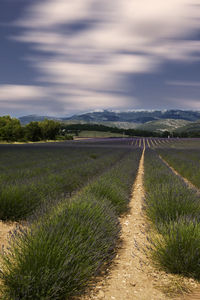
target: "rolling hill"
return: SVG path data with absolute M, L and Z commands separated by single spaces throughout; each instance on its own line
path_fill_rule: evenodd
M 91 112 L 87 113 L 78 115 L 74 115 L 70 117 L 60 117 L 40 116 L 34 115 L 24 116 L 19 118 L 21 123 L 25 125 L 32 121 L 41 121 L 45 119 L 45 118 L 60 121 L 67 124 L 72 124 L 76 123 L 81 124 L 96 124 L 127 129 L 138 129 L 150 131 L 154 131 L 161 132 L 166 130 L 171 132 L 172 131 L 182 132 L 183 131 L 196 131 L 200 130 L 200 111 L 167 110 L 162 111 L 160 110 L 144 110 L 140 111 L 136 110 L 132 110 L 123 112 L 113 111 L 103 110 L 105 111 Z
M 148 122 L 137 127 L 139 129 L 147 131 L 153 131 L 160 132 L 167 131 L 171 132 L 179 128 L 186 126 L 191 123 L 190 121 L 178 119 L 179 120 L 173 119 L 159 119 L 161 120 L 152 121 Z
M 195 122 L 192 122 L 176 129 L 175 132 L 179 133 L 184 132 L 186 133 L 189 132 L 187 133 L 191 132 L 195 132 L 199 131 L 200 133 L 200 120 L 199 120 Z
M 75 120 L 80 121 L 80 120 L 88 122 L 127 122 L 134 123 L 143 124 L 147 122 L 166 119 L 184 120 L 189 121 L 197 121 L 200 117 L 200 111 L 194 111 L 172 110 L 155 110 L 147 111 L 149 110 L 140 111 L 136 110 L 132 111 L 132 110 L 124 112 L 119 112 L 104 110 L 105 111 L 97 112 L 91 112 L 79 115 L 74 115 L 70 117 L 66 118 L 61 118 L 64 120 Z

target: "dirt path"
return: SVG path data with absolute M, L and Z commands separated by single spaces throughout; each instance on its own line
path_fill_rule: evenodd
M 193 293 L 186 295 L 184 295 L 178 298 L 174 299 L 175 300 L 199 300 L 200 298 L 200 290 L 198 287 Z
M 143 183 L 144 161 L 144 154 L 145 150 L 144 148 L 140 163 L 138 173 L 134 186 L 133 185 L 132 199 L 130 203 L 130 213 L 120 220 L 122 227 L 121 236 L 122 242 L 122 246 L 119 250 L 118 254 L 108 272 L 109 275 L 98 283 L 94 290 L 88 295 L 81 297 L 81 300 L 97 299 L 116 300 L 131 300 L 135 299 L 140 300 L 162 300 L 167 299 L 163 293 L 156 289 L 155 285 L 159 283 L 158 275 L 148 263 L 145 255 L 142 249 L 146 243 L 146 225 L 142 210 L 142 204 L 144 196 Z
M 16 224 L 15 222 L 4 222 L 0 221 L 0 250 L 4 244 L 5 248 L 6 247 L 8 243 L 8 238 L 9 232 L 13 230 L 15 228 Z
M 13 230 L 16 226 L 16 223 L 14 222 L 4 222 L 0 221 L 0 251 L 1 251 L 3 245 L 6 248 L 8 245 L 8 240 L 9 232 Z M 0 300 L 2 295 L 2 290 L 0 290 Z M 1 280 L 0 283 L 1 285 Z

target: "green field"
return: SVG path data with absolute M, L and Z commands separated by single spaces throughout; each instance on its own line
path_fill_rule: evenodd
M 118 133 L 96 131 L 81 131 L 78 135 L 78 137 L 85 138 L 83 137 L 94 138 L 101 138 L 118 137 L 126 137 L 128 136 Z

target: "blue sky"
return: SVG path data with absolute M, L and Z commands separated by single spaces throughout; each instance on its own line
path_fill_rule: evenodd
M 9 114 L 13 116 L 19 116 L 31 114 L 63 116 L 95 110 L 106 109 L 118 110 L 137 109 L 185 109 L 200 110 L 200 0 L 107 0 L 33 0 L 0 0 L 0 107 L 1 115 Z

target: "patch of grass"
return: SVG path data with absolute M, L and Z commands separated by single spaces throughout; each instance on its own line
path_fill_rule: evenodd
M 127 137 L 127 135 L 124 135 L 120 133 L 105 132 L 101 131 L 82 131 L 77 135 L 80 137 L 84 137 L 97 138 L 101 138 L 118 137 Z
M 98 156 L 95 154 L 90 154 L 90 158 L 95 159 L 97 159 Z
M 158 285 L 155 286 L 164 293 L 167 297 L 174 298 L 178 295 L 183 295 L 192 291 L 192 286 L 189 282 L 185 282 L 183 276 L 178 276 L 178 274 L 175 278 L 175 276 L 169 280 L 165 282 L 162 282 L 162 284 Z

